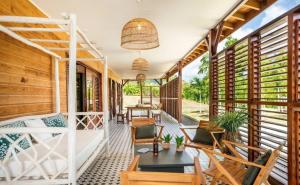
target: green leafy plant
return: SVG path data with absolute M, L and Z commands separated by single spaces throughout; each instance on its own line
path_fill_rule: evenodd
M 179 147 L 183 144 L 184 138 L 184 136 L 177 136 L 175 137 L 176 145 L 177 149 Z
M 225 135 L 224 133 L 223 139 L 227 140 L 232 141 L 240 140 L 240 136 L 238 130 L 243 124 L 248 123 L 248 116 L 247 114 L 243 112 L 236 111 L 234 112 L 226 112 L 218 116 L 214 119 L 214 123 L 219 127 L 224 129 L 225 131 Z
M 170 143 L 171 139 L 172 141 L 172 136 L 169 134 L 167 134 L 165 135 L 160 139 L 166 143 Z

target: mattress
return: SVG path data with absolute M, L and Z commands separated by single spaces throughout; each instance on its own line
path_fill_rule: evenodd
M 50 146 L 50 148 L 42 144 L 43 143 L 36 144 L 26 150 L 26 155 L 24 152 L 18 153 L 16 157 L 13 156 L 8 162 L 5 169 L 9 172 L 11 177 L 16 177 L 20 175 L 27 177 L 31 176 L 36 177 L 40 177 L 44 174 L 52 176 L 58 174 L 62 171 L 66 171 L 68 161 L 63 158 L 67 158 L 68 152 L 68 135 L 66 134 L 61 138 L 59 135 L 54 137 L 50 140 L 48 140 L 46 144 Z M 103 141 L 104 137 L 104 130 L 103 129 L 99 130 L 77 130 L 76 135 L 76 166 L 78 170 L 84 163 L 93 153 L 96 149 L 99 144 Z M 56 152 L 51 154 L 47 157 L 43 157 L 50 151 L 48 150 L 52 148 L 56 145 L 54 150 Z M 4 171 L 0 167 L 0 177 L 5 177 Z M 32 161 L 36 161 L 40 161 L 39 165 L 32 165 L 35 163 Z M 26 174 L 22 174 L 27 170 Z M 62 140 L 57 144 L 60 139 Z

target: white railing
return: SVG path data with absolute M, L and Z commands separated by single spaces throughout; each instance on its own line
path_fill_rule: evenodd
M 104 119 L 104 115 L 103 112 L 77 112 L 76 115 L 76 128 L 82 130 L 96 129 L 103 128 Z M 67 119 L 68 115 L 67 112 L 66 114 L 65 112 L 64 115 Z
M 67 127 L 56 127 L 34 128 L 27 127 L 11 128 L 0 128 L 0 139 L 5 140 L 9 143 L 9 146 L 5 156 L 0 162 L 0 184 L 25 184 L 29 183 L 38 184 L 68 184 L 70 181 L 68 173 L 68 163 L 70 152 L 68 149 L 68 144 L 70 144 L 68 135 L 71 130 Z M 102 112 L 78 112 L 76 115 L 76 124 L 77 130 L 93 131 L 100 130 L 106 131 L 105 127 L 109 125 L 104 125 L 104 117 Z M 87 158 L 85 162 L 77 169 L 77 178 L 81 175 L 98 154 L 108 143 L 108 138 L 105 138 L 105 133 L 102 140 L 97 142 L 97 147 Z M 18 121 L 48 117 L 45 114 L 40 116 L 28 116 L 11 120 L 0 122 L 0 126 L 9 124 L 15 121 Z M 44 134 L 56 134 L 56 136 L 46 140 L 40 136 Z M 17 140 L 13 138 L 14 134 L 18 134 Z M 22 146 L 27 145 L 28 147 L 22 149 Z M 67 117 L 67 113 L 63 115 Z

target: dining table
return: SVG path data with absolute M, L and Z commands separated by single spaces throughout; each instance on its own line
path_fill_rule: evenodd
M 152 106 L 150 105 L 136 105 L 132 106 L 128 106 L 126 107 L 127 109 L 127 121 L 128 123 L 133 120 L 131 119 L 134 117 L 136 117 L 145 117 L 150 118 L 150 112 L 152 108 Z M 142 116 L 141 115 L 137 116 L 133 114 L 134 112 L 135 111 L 147 111 L 147 114 L 146 115 L 142 115 Z

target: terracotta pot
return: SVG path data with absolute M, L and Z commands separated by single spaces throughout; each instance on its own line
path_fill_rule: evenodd
M 176 148 L 177 153 L 178 152 L 183 152 L 184 150 L 184 145 L 182 145 Z
M 163 142 L 162 144 L 162 148 L 165 149 L 169 149 L 170 147 L 170 143 L 167 143 Z

